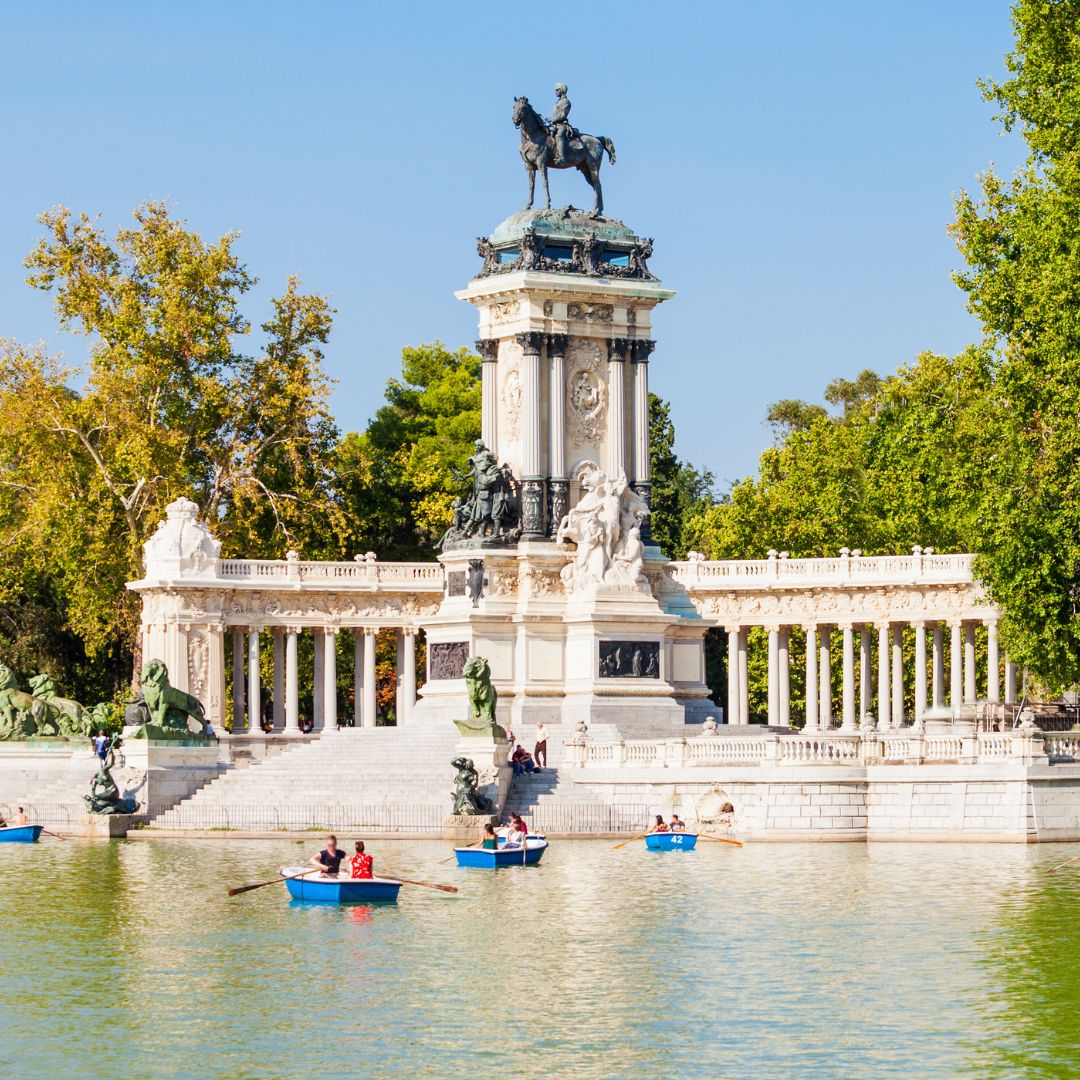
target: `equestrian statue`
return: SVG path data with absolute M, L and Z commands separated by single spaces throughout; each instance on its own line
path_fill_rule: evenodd
M 571 105 L 565 84 L 560 83 L 555 86 L 556 103 L 548 122 L 529 104 L 527 97 L 515 97 L 513 122 L 521 131 L 520 152 L 529 176 L 529 200 L 525 210 L 533 208 L 536 171 L 541 171 L 545 193 L 545 209 L 551 208 L 547 169 L 579 169 L 594 191 L 593 216 L 603 216 L 603 200 L 600 171 L 605 150 L 613 166 L 616 160 L 614 144 L 609 138 L 581 133 L 571 126 L 568 120 Z

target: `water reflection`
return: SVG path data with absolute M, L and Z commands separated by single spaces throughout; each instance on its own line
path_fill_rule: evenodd
M 1078 1059 L 1076 1008 L 1080 994 L 1080 873 L 1045 874 L 1069 849 L 992 845 L 711 845 L 691 854 L 656 855 L 634 845 L 615 852 L 604 842 L 558 842 L 537 868 L 486 873 L 445 866 L 446 846 L 436 842 L 374 843 L 383 873 L 459 885 L 458 896 L 406 886 L 397 905 L 332 906 L 290 903 L 282 885 L 227 899 L 225 887 L 263 880 L 318 845 L 281 842 L 51 843 L 0 855 L 5 904 L 0 949 L 0 992 L 11 1007 L 0 1055 L 0 1074 L 32 1077 L 117 1074 L 154 1076 L 465 1076 L 481 1069 L 516 1077 L 848 1076 L 1067 1075 Z

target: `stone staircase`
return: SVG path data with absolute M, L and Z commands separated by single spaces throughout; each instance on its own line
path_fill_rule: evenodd
M 226 771 L 175 807 L 152 816 L 149 827 L 167 829 L 277 829 L 351 826 L 408 830 L 439 827 L 450 809 L 454 772 L 450 765 L 459 736 L 452 727 L 445 729 L 407 728 L 343 729 L 325 732 L 319 739 L 287 748 L 257 763 Z

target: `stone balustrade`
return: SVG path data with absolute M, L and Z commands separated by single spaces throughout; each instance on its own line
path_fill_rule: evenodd
M 783 734 L 768 733 L 748 736 L 706 736 L 684 739 L 629 740 L 568 744 L 569 765 L 583 769 L 691 768 L 715 766 L 864 766 L 870 764 L 899 763 L 983 764 L 1000 760 L 1031 764 L 1080 755 L 1080 735 L 1028 731 L 934 734 L 910 730 L 905 732 L 852 734 L 841 733 Z
M 295 559 L 271 560 L 223 559 L 218 564 L 218 575 L 232 586 L 250 583 L 262 588 L 292 582 L 324 588 L 329 585 L 344 591 L 355 589 L 368 590 L 389 587 L 392 592 L 406 591 L 440 594 L 444 588 L 443 568 L 440 563 L 379 562 L 374 556 L 360 557 L 353 561 L 321 562 Z

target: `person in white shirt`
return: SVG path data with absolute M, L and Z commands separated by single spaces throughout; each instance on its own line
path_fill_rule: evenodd
M 548 730 L 542 720 L 536 723 L 536 740 L 534 750 L 534 759 L 537 771 L 547 767 L 547 752 Z

